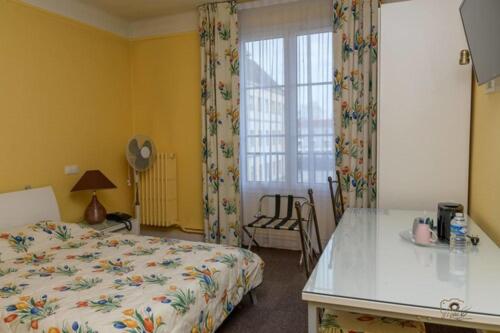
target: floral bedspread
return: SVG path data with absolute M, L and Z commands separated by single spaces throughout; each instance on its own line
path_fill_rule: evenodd
M 43 221 L 39 223 L 0 232 L 0 332 L 81 333 L 141 333 L 180 332 L 203 333 L 213 332 L 231 312 L 245 294 L 263 282 L 263 262 L 258 256 L 244 249 L 210 244 L 114 233 L 103 233 L 77 225 Z

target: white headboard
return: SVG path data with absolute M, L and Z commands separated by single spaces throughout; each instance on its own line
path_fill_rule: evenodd
M 37 222 L 41 220 L 47 220 L 60 221 L 60 214 L 59 209 L 52 187 L 40 188 L 0 194 L 0 229 L 15 227 Z

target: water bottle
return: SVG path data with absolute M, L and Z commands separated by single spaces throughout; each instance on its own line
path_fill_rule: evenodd
M 457 250 L 460 251 L 465 251 L 467 242 L 466 238 L 467 234 L 467 221 L 462 213 L 456 213 L 450 224 L 450 249 L 453 251 Z

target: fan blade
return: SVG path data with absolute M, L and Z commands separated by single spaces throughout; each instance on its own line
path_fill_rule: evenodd
M 140 154 L 136 156 L 136 159 L 134 163 L 134 167 L 138 170 L 144 170 L 148 168 L 149 164 L 149 159 L 144 159 Z
M 137 139 L 133 138 L 129 143 L 129 148 L 128 146 L 129 151 L 131 154 L 136 156 L 140 155 L 139 152 L 140 150 L 139 145 Z

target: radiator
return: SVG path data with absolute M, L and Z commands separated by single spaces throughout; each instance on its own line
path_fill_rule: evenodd
M 139 174 L 140 179 L 139 186 L 139 196 L 141 207 L 141 225 L 162 227 L 166 227 L 176 224 L 178 219 L 177 200 L 177 181 L 176 158 L 175 154 L 167 153 L 157 153 L 157 158 L 153 165 L 147 170 Z

